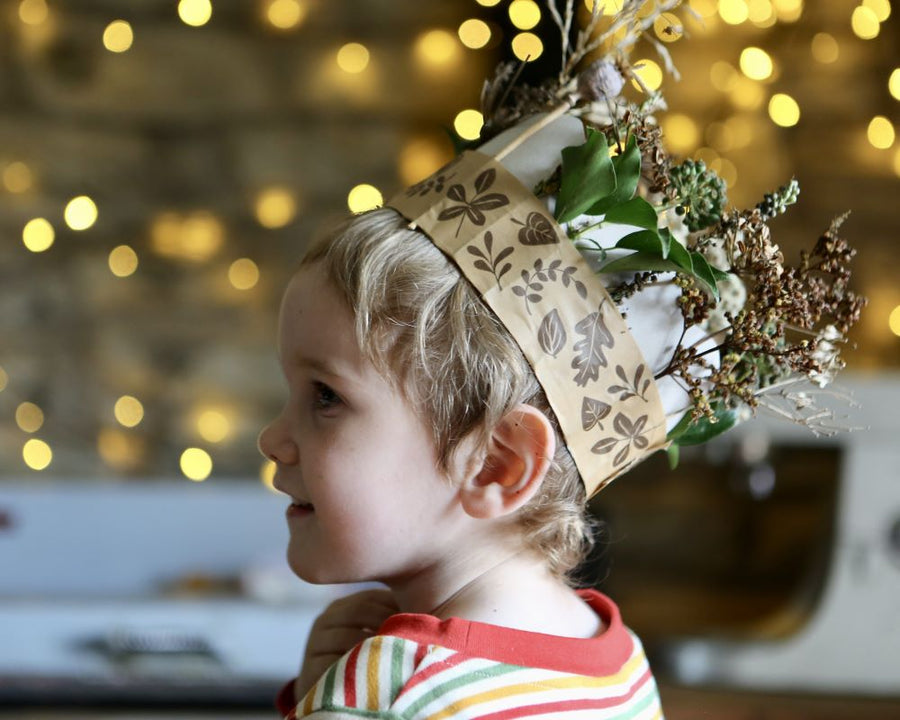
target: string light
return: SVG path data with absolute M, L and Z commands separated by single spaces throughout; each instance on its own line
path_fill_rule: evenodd
M 15 414 L 15 419 L 18 426 L 23 432 L 30 433 L 36 432 L 43 426 L 44 420 L 44 414 L 40 407 L 31 402 L 24 402 L 18 405 Z
M 529 30 L 538 25 L 541 19 L 541 12 L 539 7 L 534 0 L 513 0 L 508 7 L 508 15 L 513 26 L 520 30 Z
M 307 4 L 298 0 L 270 0 L 265 9 L 265 17 L 269 24 L 280 30 L 290 30 L 295 28 L 303 22 L 308 12 Z
M 193 27 L 199 27 L 204 25 L 209 22 L 212 14 L 212 6 L 210 0 L 180 0 L 178 7 L 178 14 L 181 20 L 186 24 Z
M 142 403 L 136 398 L 129 395 L 119 397 L 114 406 L 114 415 L 116 419 L 122 426 L 130 428 L 135 427 L 142 422 L 144 415 L 144 409 Z
M 433 29 L 420 34 L 415 43 L 415 53 L 420 62 L 435 67 L 451 65 L 460 59 L 460 50 L 456 35 L 444 29 Z
M 2 177 L 4 187 L 10 192 L 16 194 L 20 194 L 26 192 L 31 189 L 33 182 L 33 177 L 31 169 L 24 163 L 20 161 L 15 161 L 8 164 L 4 169 Z
M 356 213 L 360 213 L 375 208 L 380 207 L 383 203 L 383 198 L 382 194 L 377 188 L 372 185 L 363 183 L 359 184 L 352 188 L 348 194 L 347 205 L 351 212 Z
M 648 90 L 653 91 L 657 90 L 661 86 L 663 79 L 663 73 L 661 68 L 655 61 L 648 59 L 639 59 L 634 64 L 634 73 Z M 638 82 L 634 80 L 632 81 L 636 88 L 643 90 Z
M 513 54 L 520 60 L 524 62 L 531 62 L 537 59 L 543 53 L 543 43 L 537 35 L 529 32 L 520 32 L 513 37 L 511 44 Z
M 24 24 L 34 26 L 42 24 L 49 18 L 49 9 L 45 0 L 22 0 L 19 5 L 18 14 L 20 19 Z
M 796 22 L 802 16 L 803 8 L 803 0 L 773 0 L 773 6 L 778 20 L 788 23 Z
M 585 6 L 589 12 L 593 12 L 595 2 L 601 4 L 601 14 L 606 15 L 612 15 L 618 12 L 623 8 L 625 0 L 585 0 Z
M 889 327 L 892 333 L 899 337 L 900 337 L 900 305 L 898 305 L 890 313 L 888 321 Z
M 762 106 L 765 99 L 765 94 L 762 88 L 758 83 L 743 76 L 737 76 L 733 84 L 730 94 L 731 101 L 737 108 L 745 110 L 754 110 Z
M 877 149 L 888 149 L 893 145 L 895 138 L 895 130 L 892 123 L 887 117 L 878 115 L 872 118 L 867 129 L 867 137 L 870 144 Z
M 726 61 L 715 61 L 710 68 L 710 81 L 714 88 L 722 92 L 729 92 L 733 91 L 739 79 L 739 75 L 736 69 Z
M 140 465 L 145 448 L 144 443 L 139 437 L 117 428 L 102 428 L 97 437 L 97 449 L 98 453 L 105 463 L 116 470 L 123 471 L 133 470 Z
M 668 43 L 672 43 L 680 39 L 683 35 L 683 26 L 679 18 L 675 15 L 671 13 L 662 13 L 654 22 L 654 31 L 657 37 L 661 40 Z
M 9 377 L 5 370 L 0 366 L 0 393 L 7 387 Z
M 186 478 L 195 482 L 201 482 L 207 479 L 212 472 L 213 464 L 210 455 L 205 451 L 199 448 L 192 448 L 185 449 L 180 458 L 180 467 L 182 472 Z
M 829 64 L 837 61 L 840 53 L 838 42 L 831 34 L 824 32 L 819 32 L 813 38 L 811 42 L 811 51 L 814 59 L 823 64 Z
M 880 24 L 874 11 L 868 7 L 862 6 L 858 6 L 853 11 L 851 18 L 851 27 L 855 35 L 862 39 L 872 39 L 878 36 L 880 32 Z
M 444 147 L 431 138 L 425 137 L 411 139 L 405 143 L 398 157 L 398 171 L 404 186 L 409 186 L 419 181 L 433 173 L 452 158 L 452 153 L 446 152 Z
M 108 259 L 109 268 L 113 275 L 122 278 L 132 276 L 137 269 L 139 262 L 136 252 L 129 245 L 119 245 L 110 252 Z
M 769 0 L 749 0 L 748 7 L 748 17 L 750 21 L 760 28 L 765 28 L 773 26 L 776 21 L 776 16 L 774 8 Z
M 367 47 L 360 43 L 353 42 L 343 45 L 338 51 L 336 57 L 336 61 L 340 69 L 350 74 L 357 74 L 363 72 L 369 64 L 370 54 Z
M 672 152 L 678 154 L 686 154 L 695 148 L 699 139 L 699 133 L 696 122 L 688 116 L 680 113 L 672 113 L 662 116 L 663 139 Z
M 233 287 L 239 290 L 249 290 L 256 286 L 259 280 L 260 274 L 257 264 L 248 258 L 240 258 L 231 264 L 228 271 L 228 277 L 229 281 Z
M 865 7 L 871 9 L 880 23 L 884 23 L 891 15 L 891 5 L 889 0 L 863 0 L 861 4 Z
M 98 217 L 98 210 L 96 204 L 89 196 L 83 195 L 74 198 L 69 201 L 64 211 L 64 218 L 67 225 L 73 230 L 78 231 L 82 231 L 87 229 L 94 225 Z
M 479 49 L 485 47 L 490 42 L 492 34 L 489 25 L 480 19 L 471 18 L 461 23 L 458 29 L 458 36 L 463 45 L 471 49 Z
M 771 77 L 773 72 L 774 66 L 771 56 L 766 52 L 760 48 L 751 46 L 744 49 L 741 53 L 739 63 L 741 71 L 749 78 L 755 80 L 765 80 Z
M 888 83 L 888 88 L 890 93 L 895 99 L 900 100 L 900 66 L 899 68 L 894 69 L 890 76 Z
M 254 210 L 257 221 L 264 227 L 270 229 L 276 229 L 287 225 L 294 220 L 297 210 L 297 205 L 293 192 L 287 188 L 279 186 L 271 186 L 260 191 L 255 199 Z
M 217 443 L 221 442 L 230 436 L 232 429 L 231 423 L 227 416 L 221 411 L 213 409 L 207 409 L 198 416 L 196 423 L 197 430 L 203 439 L 212 443 Z
M 23 447 L 23 460 L 30 469 L 37 471 L 41 471 L 47 468 L 51 464 L 53 455 L 51 448 L 46 442 L 35 438 L 27 440 Z
M 476 0 L 479 5 L 486 7 L 491 7 L 495 6 L 499 4 L 500 0 Z
M 217 253 L 223 244 L 225 230 L 220 220 L 208 211 L 196 211 L 184 217 L 172 212 L 164 212 L 155 217 L 151 229 L 151 246 L 156 254 L 174 259 L 195 262 L 205 262 Z
M 790 127 L 795 125 L 799 122 L 800 114 L 800 108 L 796 101 L 789 95 L 782 93 L 777 93 L 769 100 L 768 111 L 771 118 L 777 125 L 784 127 Z
M 124 52 L 131 48 L 134 39 L 132 27 L 127 21 L 121 20 L 115 20 L 107 25 L 103 34 L 103 44 L 105 48 L 111 52 L 118 53 Z
M 25 225 L 22 235 L 23 242 L 27 249 L 36 253 L 43 252 L 50 248 L 53 244 L 55 239 L 55 232 L 50 222 L 43 218 L 34 218 Z
M 461 111 L 455 116 L 453 124 L 456 132 L 462 139 L 469 140 L 475 140 L 479 138 L 484 122 L 482 114 L 478 111 L 473 109 L 466 109 Z
M 738 25 L 749 19 L 749 8 L 745 0 L 719 0 L 718 7 L 718 13 L 722 20 L 728 24 L 733 25 Z

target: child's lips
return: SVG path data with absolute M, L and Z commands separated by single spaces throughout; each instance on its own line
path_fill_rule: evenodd
M 288 517 L 304 517 L 314 512 L 314 508 L 311 504 L 295 500 L 291 505 L 289 505 L 286 513 Z

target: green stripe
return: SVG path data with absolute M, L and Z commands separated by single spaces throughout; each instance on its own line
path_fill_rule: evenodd
M 403 684 L 403 672 L 404 641 L 398 638 L 393 638 L 392 643 L 391 666 L 391 675 L 390 700 L 392 703 L 399 694 Z
M 493 677 L 498 677 L 505 674 L 522 670 L 519 666 L 503 664 L 498 664 L 491 667 L 478 669 L 437 686 L 403 711 L 405 715 L 414 716 L 424 707 L 442 695 L 473 682 Z
M 658 702 L 659 698 L 657 690 L 654 685 L 654 692 L 648 694 L 648 696 L 636 706 L 629 707 L 625 712 L 609 718 L 609 720 L 630 720 L 646 710 L 654 701 Z
M 326 673 L 323 689 L 322 702 L 323 705 L 328 704 L 330 705 L 335 703 L 335 696 L 334 698 L 337 669 L 338 663 L 334 663 Z

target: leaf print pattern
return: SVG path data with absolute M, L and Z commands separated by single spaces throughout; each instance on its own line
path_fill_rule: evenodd
M 433 174 L 419 182 L 412 185 L 406 191 L 406 197 L 412 197 L 417 195 L 423 197 L 433 192 L 438 193 L 443 193 L 445 183 L 456 174 L 447 172 L 463 159 L 459 155 Z
M 577 371 L 575 378 L 575 383 L 583 388 L 587 383 L 599 379 L 599 367 L 607 367 L 608 362 L 603 348 L 613 348 L 615 344 L 613 336 L 609 330 L 603 317 L 601 305 L 597 312 L 592 313 L 580 321 L 574 329 L 583 337 L 573 346 L 576 354 L 571 363 L 571 367 Z
M 648 420 L 648 415 L 643 415 L 633 422 L 620 411 L 613 420 L 613 428 L 620 437 L 607 437 L 597 442 L 591 449 L 595 454 L 607 454 L 618 448 L 617 452 L 613 460 L 613 465 L 618 466 L 624 463 L 627 458 L 632 447 L 641 450 L 648 448 L 649 442 L 644 433 L 644 429 Z
M 527 313 L 531 314 L 531 303 L 536 303 L 542 300 L 541 293 L 544 289 L 544 283 L 560 280 L 564 287 L 574 286 L 579 295 L 583 300 L 587 295 L 587 288 L 583 283 L 573 277 L 577 270 L 577 266 L 570 266 L 561 270 L 562 261 L 558 259 L 553 260 L 545 269 L 542 259 L 538 258 L 534 263 L 532 273 L 521 270 L 522 285 L 517 285 L 512 288 L 513 293 L 525 299 Z
M 499 279 L 512 268 L 512 264 L 507 262 L 500 266 L 501 263 L 515 251 L 511 245 L 504 248 L 498 253 L 496 257 L 493 256 L 493 235 L 491 231 L 486 231 L 484 237 L 484 244 L 486 253 L 474 245 L 467 246 L 466 250 L 477 258 L 473 264 L 475 268 L 491 273 L 497 282 L 498 288 L 503 289 Z
M 541 347 L 544 352 L 556 358 L 561 350 L 566 346 L 567 335 L 557 309 L 552 309 L 544 318 L 540 326 L 538 334 L 538 340 Z
M 513 223 L 523 226 L 518 233 L 519 242 L 524 245 L 530 246 L 554 244 L 559 242 L 559 238 L 550 219 L 538 212 L 533 211 L 528 214 L 524 223 L 514 218 L 510 218 Z
M 608 416 L 612 408 L 611 404 L 586 396 L 583 398 L 581 414 L 582 429 L 586 432 L 597 426 L 603 431 L 602 420 Z
M 617 364 L 615 370 L 618 377 L 623 381 L 623 385 L 613 385 L 609 387 L 607 391 L 612 394 L 619 394 L 619 400 L 623 401 L 633 397 L 640 397 L 644 402 L 648 402 L 646 393 L 651 384 L 651 380 L 649 376 L 640 381 L 646 368 L 642 362 L 637 366 L 633 380 L 629 380 L 626 372 L 623 366 Z
M 452 184 L 447 193 L 447 197 L 459 204 L 449 206 L 440 212 L 437 219 L 442 222 L 459 217 L 460 221 L 455 234 L 458 236 L 463 224 L 466 219 L 479 227 L 484 225 L 486 220 L 485 212 L 497 209 L 510 203 L 507 195 L 500 193 L 490 193 L 486 192 L 496 180 L 496 169 L 489 168 L 478 175 L 475 181 L 475 194 L 471 200 L 467 199 L 466 191 L 462 184 Z

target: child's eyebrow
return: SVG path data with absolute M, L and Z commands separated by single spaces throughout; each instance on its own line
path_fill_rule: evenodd
M 297 368 L 308 370 L 312 370 L 332 378 L 350 380 L 359 379 L 358 374 L 352 367 L 344 364 L 336 363 L 329 359 L 303 355 L 302 353 L 297 353 L 291 359 L 291 366 Z

